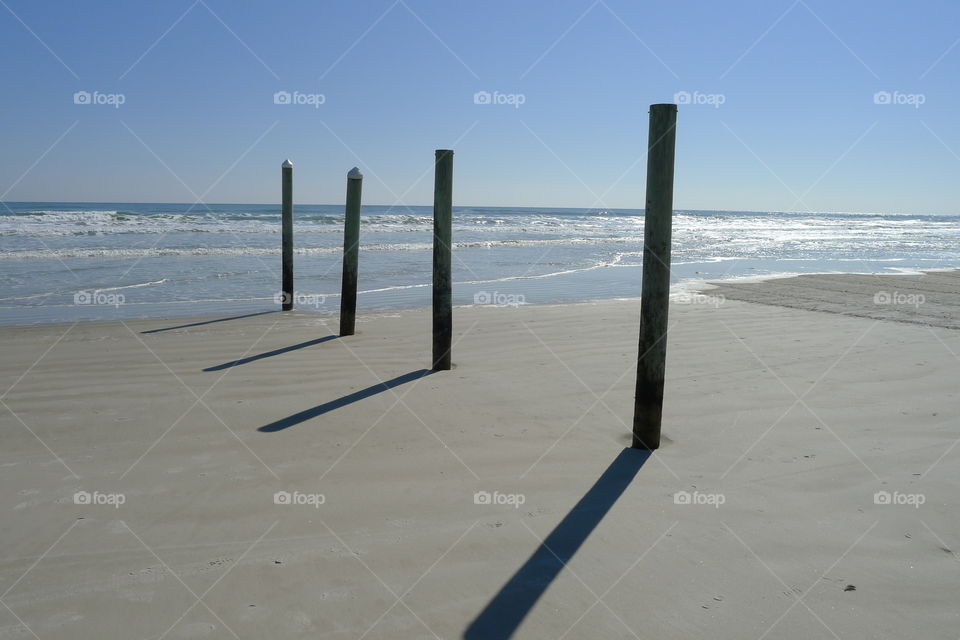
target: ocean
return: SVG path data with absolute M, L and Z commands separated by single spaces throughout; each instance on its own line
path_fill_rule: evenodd
M 234 314 L 277 309 L 280 281 L 280 205 L 225 205 L 8 202 L 0 217 L 0 325 Z M 960 215 L 756 212 L 677 210 L 674 217 L 672 275 L 678 296 L 705 280 L 769 277 L 797 273 L 898 273 L 960 266 Z M 454 207 L 454 304 L 547 304 L 640 296 L 643 228 L 643 210 L 597 210 L 554 208 Z M 432 207 L 363 206 L 358 311 L 382 311 L 430 305 Z M 343 205 L 295 205 L 295 298 L 299 310 L 336 315 L 339 304 L 343 217 Z

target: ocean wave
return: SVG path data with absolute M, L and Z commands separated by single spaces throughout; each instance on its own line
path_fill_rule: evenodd
M 147 258 L 188 256 L 249 257 L 279 255 L 279 247 L 173 247 L 117 248 L 96 247 L 90 248 L 68 248 L 26 249 L 0 252 L 0 260 L 91 258 L 112 259 Z M 457 242 L 453 245 L 455 249 L 489 249 L 522 247 L 632 244 L 642 246 L 643 238 L 638 237 L 592 238 L 587 237 L 515 240 L 509 239 Z M 429 242 L 414 242 L 410 243 L 375 243 L 361 246 L 361 251 L 386 252 L 432 251 L 433 245 Z M 311 247 L 295 247 L 294 255 L 325 255 L 342 253 L 342 246 Z
M 83 289 L 76 290 L 47 292 L 23 296 L 0 297 L 0 301 L 7 301 L 28 300 L 42 298 L 48 298 L 52 296 L 65 295 L 73 295 L 81 292 L 94 290 L 98 292 L 103 292 L 116 291 L 154 286 L 169 282 L 169 278 L 162 278 L 162 279 L 144 282 L 106 287 L 90 287 Z
M 280 214 L 264 205 L 261 210 L 207 211 L 198 205 L 196 209 L 142 213 L 121 209 L 35 209 L 0 215 L 0 236 L 92 236 L 130 234 L 183 233 L 260 234 L 280 234 Z M 919 233 L 960 230 L 960 216 L 844 214 L 725 212 L 678 210 L 674 216 L 675 234 L 715 234 L 739 236 L 748 233 L 803 237 L 833 233 L 850 234 L 861 232 L 891 234 L 907 231 Z M 582 212 L 464 209 L 454 211 L 454 232 L 499 234 L 540 233 L 580 236 L 636 235 L 643 230 L 643 216 L 635 213 L 609 212 L 605 215 Z M 363 212 L 361 226 L 366 232 L 433 232 L 432 214 L 409 211 L 398 212 L 386 207 L 380 212 Z M 295 210 L 294 227 L 297 234 L 340 234 L 345 218 L 340 212 Z

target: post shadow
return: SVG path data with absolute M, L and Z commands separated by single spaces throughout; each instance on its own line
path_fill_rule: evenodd
M 339 336 L 333 335 L 329 335 L 320 338 L 266 352 L 213 366 L 203 369 L 204 372 L 218 371 L 226 369 L 262 359 L 290 352 L 332 340 L 336 339 Z
M 269 310 L 266 311 L 215 319 L 163 328 L 143 331 L 140 334 L 148 334 L 173 330 L 198 326 L 221 322 L 241 319 L 263 315 L 277 312 L 277 310 Z
M 506 583 L 468 627 L 463 636 L 464 640 L 506 640 L 511 638 L 535 604 L 630 484 L 652 451 L 627 448 L 620 453 L 590 489 L 554 529 L 524 564 Z
M 426 369 L 420 369 L 377 384 L 295 414 L 260 427 L 257 431 L 270 433 L 283 430 L 313 418 L 364 399 L 382 392 L 429 375 L 436 372 Z

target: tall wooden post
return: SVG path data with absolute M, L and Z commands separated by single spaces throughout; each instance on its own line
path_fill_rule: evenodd
M 355 167 L 347 173 L 347 187 L 345 213 L 344 242 L 340 315 L 340 336 L 354 335 L 357 297 L 359 246 L 360 218 L 363 174 Z
M 451 370 L 452 315 L 452 204 L 453 168 L 453 150 L 436 150 L 435 169 L 433 258 L 433 300 L 432 319 L 433 323 L 432 360 L 434 370 Z
M 281 235 L 282 251 L 282 311 L 293 309 L 294 294 L 293 271 L 293 166 L 291 161 L 287 159 L 282 164 L 282 231 Z
M 673 104 L 655 104 L 650 107 L 649 122 L 643 263 L 639 347 L 632 446 L 641 449 L 657 449 L 660 443 L 667 337 L 670 276 L 673 193 L 677 106 Z

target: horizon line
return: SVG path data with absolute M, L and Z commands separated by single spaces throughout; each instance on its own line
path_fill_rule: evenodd
M 674 206 L 674 212 L 701 211 L 728 213 L 744 213 L 807 214 L 811 215 L 824 214 L 887 215 L 948 216 L 960 216 L 960 211 L 947 213 L 889 211 L 884 212 L 872 211 L 853 211 L 831 210 L 809 211 L 797 210 L 751 209 L 706 209 Z M 69 200 L 58 201 L 52 200 L 0 200 L 0 202 L 16 204 L 121 204 L 144 205 L 179 205 L 190 206 L 201 204 L 200 202 L 145 201 Z M 622 207 L 603 208 L 595 207 L 581 207 L 542 205 L 489 205 L 460 204 L 454 205 L 454 209 L 460 207 L 494 209 L 562 209 L 592 211 L 644 211 L 644 208 Z M 203 202 L 207 206 L 243 206 L 247 205 L 266 206 L 275 205 L 279 207 L 281 203 L 277 202 Z M 403 208 L 422 207 L 432 207 L 432 204 L 411 204 L 407 205 L 370 203 L 361 205 L 365 207 Z M 344 206 L 343 203 L 295 203 L 294 206 Z

